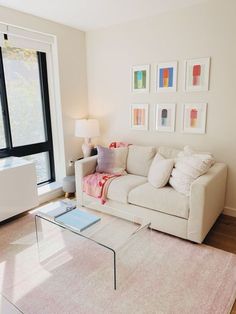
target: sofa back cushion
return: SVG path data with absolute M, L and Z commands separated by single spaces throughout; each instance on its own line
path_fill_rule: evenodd
M 129 149 L 127 161 L 127 172 L 131 174 L 143 176 L 147 176 L 149 171 L 150 166 L 154 157 L 156 153 L 156 148 L 152 146 L 142 146 L 132 145 L 128 147 L 130 148 Z
M 181 151 L 180 149 L 176 149 L 171 147 L 165 146 L 160 146 L 158 149 L 158 153 L 162 155 L 164 158 L 169 159 L 176 159 L 178 155 Z

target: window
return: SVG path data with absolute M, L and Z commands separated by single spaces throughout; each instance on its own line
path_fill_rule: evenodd
M 2 108 L 1 99 L 0 101 L 0 149 L 6 148 L 5 134 L 3 121 L 3 117 L 2 112 L 3 112 Z
M 11 156 L 24 157 L 35 162 L 36 166 L 38 184 L 55 181 L 55 177 L 51 125 L 48 85 L 47 72 L 46 53 L 30 49 L 12 47 L 8 44 L 0 49 L 0 145 L 0 158 Z

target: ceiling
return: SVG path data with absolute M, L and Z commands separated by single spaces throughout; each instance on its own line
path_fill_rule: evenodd
M 190 6 L 204 1 L 206 0 L 0 0 L 0 5 L 1 5 L 40 17 L 74 27 L 85 31 L 113 25 L 157 15 L 161 13 Z

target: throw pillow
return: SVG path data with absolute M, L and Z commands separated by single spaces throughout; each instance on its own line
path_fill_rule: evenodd
M 163 187 L 168 183 L 174 164 L 174 160 L 172 159 L 165 159 L 161 154 L 157 153 L 151 164 L 148 175 L 148 179 L 149 183 L 153 185 L 154 187 L 159 188 Z
M 171 177 L 169 182 L 172 187 L 177 191 L 188 196 L 189 196 L 190 192 L 191 185 L 195 179 L 204 174 L 205 174 L 214 163 L 214 157 L 209 153 L 197 153 L 187 146 L 186 146 L 183 151 L 179 153 L 176 161 L 175 166 L 171 174 Z
M 108 148 L 97 145 L 98 154 L 96 171 L 101 173 L 120 174 L 125 174 L 126 165 L 127 161 L 128 149 L 127 147 L 117 148 Z

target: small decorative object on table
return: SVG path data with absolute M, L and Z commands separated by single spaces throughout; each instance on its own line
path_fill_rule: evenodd
M 65 178 L 64 176 L 63 183 L 63 191 L 65 192 L 65 196 L 66 198 L 73 197 L 75 193 L 75 176 L 66 176 Z
M 97 222 L 101 220 L 101 218 L 89 213 L 76 208 L 72 208 L 72 209 L 64 213 L 62 213 L 55 217 L 55 220 L 58 222 L 66 225 L 73 229 L 75 229 L 81 232 L 91 226 Z

